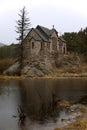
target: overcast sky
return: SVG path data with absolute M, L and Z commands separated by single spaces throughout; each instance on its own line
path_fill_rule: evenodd
M 19 18 L 18 14 L 23 7 L 24 5 L 26 8 L 27 12 L 29 12 L 29 15 L 32 27 L 36 27 L 38 25 L 44 26 L 50 28 L 51 30 L 52 26 L 53 25 L 54 25 L 56 29 L 59 33 L 59 34 L 63 34 L 65 32 L 73 32 L 71 31 L 77 32 L 82 28 L 83 28 L 87 27 L 87 0 L 0 0 L 0 42 L 2 43 L 9 44 L 13 43 L 17 43 L 16 39 L 18 34 L 16 34 L 15 30 L 16 22 Z

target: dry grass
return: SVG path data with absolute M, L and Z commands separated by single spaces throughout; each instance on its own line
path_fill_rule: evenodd
M 20 79 L 25 79 L 25 77 L 23 76 L 12 76 L 0 75 L 0 79 L 5 80 L 13 79 L 16 80 L 14 79 L 22 80 Z
M 87 107 L 83 108 L 81 108 L 81 111 L 83 114 L 77 117 L 77 121 L 72 123 L 68 124 L 65 126 L 61 128 L 56 128 L 53 130 L 87 130 Z
M 78 67 L 73 67 L 69 68 L 71 67 L 61 68 L 55 68 L 53 72 L 50 76 L 51 77 L 87 77 L 87 64 L 83 64 Z
M 60 128 L 56 128 L 53 130 L 87 130 L 87 119 L 81 119 L 81 120 L 67 125 L 67 126 Z
M 15 59 L 9 58 L 11 59 L 6 58 L 8 59 L 0 59 L 0 74 L 2 74 L 4 70 L 5 70 L 10 66 L 15 63 Z

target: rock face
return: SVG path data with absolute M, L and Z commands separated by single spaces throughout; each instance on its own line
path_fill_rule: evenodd
M 57 68 L 62 67 L 79 67 L 80 64 L 80 60 L 78 56 L 72 56 L 66 55 L 68 56 L 59 57 L 59 58 L 55 60 L 55 64 Z
M 20 67 L 20 63 L 18 62 L 17 62 L 11 66 L 6 70 L 3 72 L 3 74 L 8 75 L 17 75 Z
M 35 58 L 35 57 L 30 60 L 29 59 L 27 63 L 26 61 L 22 68 L 21 73 L 21 75 L 32 77 L 40 77 L 51 74 L 53 71 L 53 70 L 55 66 L 58 70 L 61 66 L 61 68 L 67 67 L 65 68 L 70 67 L 79 67 L 80 61 L 79 57 L 78 56 L 62 55 L 63 56 L 59 55 L 60 56 L 56 55 L 58 56 L 54 55 L 51 55 L 51 57 L 48 55 L 46 55 L 46 56 L 40 59 L 39 57 Z M 4 74 L 11 75 L 17 75 L 20 70 L 20 64 L 21 63 L 17 62 L 15 64 L 10 67 L 5 71 L 4 70 Z
M 39 77 L 44 76 L 44 73 L 38 69 L 34 67 L 25 66 L 22 71 L 22 75 L 28 76 L 30 77 L 41 76 Z
M 29 76 L 29 77 L 33 77 L 38 76 L 39 77 L 43 76 L 47 74 L 50 74 L 52 72 L 51 68 L 48 67 L 50 66 L 48 66 L 44 63 L 40 61 L 36 62 L 38 61 L 34 62 L 33 62 L 28 65 L 24 66 L 24 68 L 22 70 L 22 75 Z

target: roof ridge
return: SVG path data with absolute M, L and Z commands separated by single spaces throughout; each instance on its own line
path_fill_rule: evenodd
M 35 28 L 37 29 L 41 32 L 43 32 L 45 34 L 47 38 L 49 38 L 50 30 L 47 28 L 39 25 Z
M 38 24 L 36 28 L 39 26 L 39 27 L 44 28 L 50 31 L 50 29 L 46 27 L 39 25 Z

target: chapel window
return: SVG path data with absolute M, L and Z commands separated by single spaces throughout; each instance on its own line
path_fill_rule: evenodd
M 32 49 L 34 49 L 35 45 L 34 46 L 34 42 L 32 42 Z
M 43 42 L 41 42 L 41 50 L 43 50 L 44 46 L 43 47 Z

